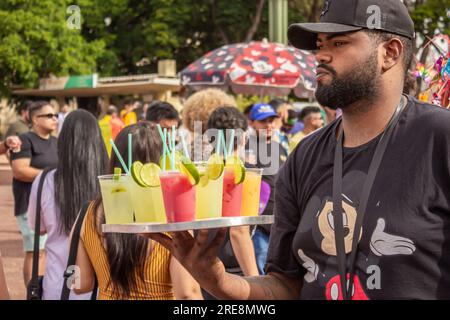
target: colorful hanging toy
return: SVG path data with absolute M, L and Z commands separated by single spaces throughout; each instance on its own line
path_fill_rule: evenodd
M 446 108 L 450 108 L 449 95 L 450 97 L 450 50 L 447 50 L 447 54 L 440 51 L 441 54 L 437 60 L 427 69 L 422 63 L 417 63 L 416 68 L 414 72 L 414 76 L 423 80 L 426 85 L 426 89 L 419 94 L 419 100 L 427 102 Z M 447 35 L 443 37 L 448 41 L 450 48 L 450 40 Z M 430 40 L 425 47 L 433 43 L 434 38 Z

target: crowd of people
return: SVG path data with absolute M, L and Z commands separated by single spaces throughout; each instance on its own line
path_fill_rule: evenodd
M 68 254 L 68 242 L 75 237 L 74 225 L 80 218 L 81 227 L 76 264 L 81 270 L 81 283 L 71 294 L 71 299 L 89 299 L 93 293 L 100 299 L 235 299 L 239 300 L 284 299 L 370 300 L 383 299 L 450 299 L 450 291 L 450 111 L 421 102 L 408 94 L 408 71 L 413 59 L 414 24 L 406 8 L 400 0 L 349 1 L 346 6 L 326 0 L 319 22 L 294 24 L 288 30 L 289 42 L 298 49 L 314 51 L 318 63 L 316 99 L 323 108 L 308 106 L 297 113 L 289 102 L 280 99 L 252 104 L 241 112 L 232 96 L 215 88 L 196 92 L 185 101 L 181 114 L 169 103 L 156 101 L 144 107 L 142 103 L 126 100 L 122 111 L 111 107 L 100 125 L 95 117 L 80 109 L 66 115 L 58 139 L 51 134 L 57 130 L 58 116 L 48 102 L 34 102 L 20 109 L 20 118 L 11 131 L 13 135 L 0 144 L 0 153 L 9 150 L 13 175 L 14 211 L 22 234 L 25 254 L 24 273 L 25 284 L 29 282 L 34 232 L 41 233 L 41 257 L 45 299 L 57 299 L 64 282 L 64 269 Z M 108 154 L 108 143 L 113 134 L 118 151 L 127 159 L 130 149 L 134 160 L 157 162 L 161 154 L 162 139 L 158 135 L 157 124 L 170 131 L 174 125 L 188 146 L 176 146 L 186 151 L 194 161 L 207 160 L 214 148 L 210 129 L 224 129 L 226 138 L 232 142 L 231 153 L 242 158 L 248 168 L 262 168 L 259 215 L 275 215 L 274 224 L 214 230 L 185 231 L 136 235 L 103 233 L 101 227 L 105 220 L 97 176 L 111 172 L 120 164 L 115 153 Z M 43 168 L 55 167 L 44 180 L 45 195 L 41 199 L 41 229 L 33 230 L 38 185 Z M 364 19 L 374 3 L 383 10 L 383 22 L 374 31 Z M 8 293 L 0 260 L 0 297 L 7 297 Z M 132 136 L 133 148 L 127 148 L 128 134 Z M 239 131 L 242 135 L 228 135 L 228 129 Z M 77 214 L 85 207 L 86 216 Z
M 104 216 L 97 176 L 113 172 L 114 168 L 120 166 L 108 140 L 113 139 L 120 153 L 127 157 L 127 135 L 133 135 L 133 160 L 158 163 L 162 149 L 162 142 L 155 125 L 170 130 L 175 127 L 178 133 L 177 142 L 183 134 L 193 160 L 206 160 L 213 150 L 212 137 L 205 134 L 208 129 L 241 130 L 245 135 L 235 137 L 233 153 L 242 158 L 248 167 L 264 168 L 261 196 L 260 214 L 271 215 L 274 209 L 274 184 L 276 171 L 268 167 L 272 166 L 257 157 L 261 154 L 271 155 L 272 150 L 277 150 L 279 166 L 283 164 L 288 154 L 302 138 L 325 124 L 319 107 L 307 107 L 298 113 L 288 101 L 275 99 L 267 103 L 255 103 L 241 112 L 234 97 L 218 89 L 206 89 L 193 94 L 185 102 L 181 114 L 171 103 L 160 101 L 145 104 L 129 99 L 125 100 L 121 111 L 111 104 L 100 119 L 82 108 L 73 111 L 68 100 L 64 100 L 58 113 L 48 101 L 26 101 L 17 106 L 18 120 L 10 125 L 4 142 L 0 143 L 0 151 L 8 154 L 13 174 L 14 213 L 22 236 L 24 253 L 23 278 L 25 287 L 31 281 L 35 232 L 39 232 L 39 274 L 44 275 L 42 299 L 59 300 L 65 280 L 64 275 L 68 258 L 71 232 L 83 204 L 92 200 L 81 229 L 77 260 L 82 273 L 81 286 L 70 293 L 70 299 L 91 299 L 94 283 L 98 283 L 98 299 L 215 299 L 204 291 L 169 251 L 158 243 L 138 236 L 101 233 Z M 245 276 L 256 276 L 264 273 L 270 233 L 270 225 L 254 227 L 245 226 L 230 228 L 220 251 L 220 256 L 228 271 Z M 51 168 L 44 178 L 42 195 L 40 201 L 40 231 L 35 231 L 38 186 L 45 168 Z M 311 119 L 310 109 L 319 114 L 321 120 Z M 200 124 L 199 140 L 194 130 Z M 199 153 L 196 148 L 196 143 L 201 145 Z M 146 106 L 139 112 L 140 105 Z

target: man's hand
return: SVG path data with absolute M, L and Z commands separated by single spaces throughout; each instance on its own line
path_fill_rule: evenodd
M 219 248 L 226 234 L 226 229 L 220 229 L 215 238 L 209 241 L 208 236 L 208 230 L 200 230 L 195 239 L 188 231 L 172 233 L 170 237 L 164 234 L 140 234 L 144 236 L 160 243 L 171 252 L 174 257 L 180 262 L 195 279 L 201 287 L 219 299 L 243 300 L 288 299 L 296 299 L 300 296 L 301 280 L 293 278 L 277 273 L 272 273 L 264 276 L 248 277 L 245 278 L 240 276 L 227 273 L 223 264 L 217 256 Z
M 187 231 L 170 233 L 170 237 L 164 234 L 140 234 L 143 236 L 158 242 L 168 250 L 198 282 L 200 286 L 206 289 L 216 286 L 221 280 L 225 272 L 225 268 L 223 264 L 217 256 L 220 246 L 224 240 L 226 233 L 226 229 L 220 229 L 214 239 L 208 241 L 209 230 L 200 230 L 195 238 Z

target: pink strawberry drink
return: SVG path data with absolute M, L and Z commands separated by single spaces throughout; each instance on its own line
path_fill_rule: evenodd
M 181 173 L 176 171 L 172 171 L 168 172 L 162 172 L 160 175 L 160 180 L 166 214 L 168 223 L 179 222 L 195 221 L 195 207 L 196 195 L 194 186 L 192 186 L 187 177 Z
M 225 170 L 224 177 L 222 209 L 222 217 L 233 217 L 242 215 L 241 214 L 242 190 L 243 183 L 236 185 L 234 181 L 234 170 Z

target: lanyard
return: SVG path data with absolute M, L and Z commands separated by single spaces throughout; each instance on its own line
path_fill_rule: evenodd
M 335 243 L 336 247 L 338 268 L 340 277 L 342 295 L 344 300 L 351 300 L 354 272 L 354 266 L 357 254 L 359 238 L 361 233 L 362 224 L 371 190 L 379 167 L 388 143 L 394 128 L 398 122 L 399 116 L 405 105 L 402 98 L 385 130 L 384 130 L 378 143 L 369 167 L 369 170 L 362 189 L 359 205 L 357 209 L 357 215 L 355 223 L 350 256 L 349 273 L 349 282 L 347 286 L 346 277 L 347 273 L 346 264 L 347 258 L 345 250 L 345 241 L 343 221 L 342 194 L 343 162 L 343 134 L 342 126 L 339 132 L 338 141 L 336 145 L 333 172 L 333 212 L 335 236 Z

